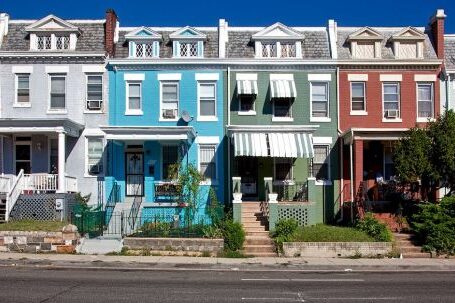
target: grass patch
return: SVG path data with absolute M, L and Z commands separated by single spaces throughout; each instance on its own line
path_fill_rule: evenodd
M 318 225 L 301 228 L 298 228 L 294 234 L 290 236 L 290 242 L 374 242 L 374 239 L 358 229 L 347 227 L 330 226 L 328 225 L 318 224 Z
M 54 232 L 61 231 L 64 226 L 68 224 L 67 222 L 55 221 L 49 221 L 27 220 L 20 220 L 18 221 L 11 221 L 0 225 L 0 231 L 43 231 Z

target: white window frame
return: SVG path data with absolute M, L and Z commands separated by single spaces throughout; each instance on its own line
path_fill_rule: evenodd
M 106 163 L 104 155 L 103 155 L 106 143 L 105 140 L 106 139 L 102 136 L 98 136 L 92 135 L 94 136 L 87 136 L 89 135 L 85 136 L 85 158 L 84 173 L 84 177 L 93 178 L 100 177 L 104 177 L 105 175 Z M 100 139 L 102 144 L 103 150 L 101 154 L 100 162 L 102 163 L 103 171 L 98 174 L 94 174 L 89 172 L 89 163 L 88 159 L 89 153 L 88 155 L 89 145 L 89 140 L 92 139 Z
M 197 58 L 202 56 L 203 55 L 199 54 L 199 49 L 198 44 L 199 40 L 180 40 L 178 44 L 178 57 L 183 58 Z M 193 43 L 196 47 L 196 55 L 194 56 L 190 56 L 191 43 L 192 45 Z M 182 56 L 181 53 L 181 49 L 182 47 L 184 43 L 186 46 L 186 56 Z
M 326 154 L 326 161 L 325 161 L 327 165 L 327 175 L 328 179 L 326 180 L 321 180 L 315 178 L 317 177 L 313 175 L 313 159 L 310 160 L 309 170 L 310 174 L 309 180 L 313 180 L 315 181 L 315 185 L 332 185 L 331 166 L 330 158 L 331 146 L 330 144 L 320 143 L 313 143 L 313 148 L 318 147 L 322 147 L 326 148 L 327 153 Z
M 275 59 L 279 58 L 290 59 L 300 58 L 299 51 L 301 51 L 301 47 L 298 47 L 299 43 L 300 42 L 294 41 L 281 40 L 279 41 L 261 41 L 259 42 L 260 48 L 260 58 L 271 59 Z M 293 57 L 286 56 L 282 56 L 281 51 L 281 44 L 289 44 L 289 45 L 293 44 L 295 49 L 295 56 Z M 270 56 L 271 52 L 269 47 L 267 47 L 267 52 L 268 56 L 264 56 L 263 53 L 263 48 L 267 45 L 274 45 L 276 50 L 276 56 Z
M 328 81 L 319 81 L 311 80 L 310 82 L 309 80 L 310 88 L 310 122 L 331 122 L 330 111 L 330 82 Z M 321 83 L 325 84 L 327 93 L 327 116 L 325 117 L 314 117 L 313 114 L 312 110 L 313 106 L 313 99 L 312 95 L 313 87 L 313 83 L 317 84 L 321 84 Z
M 350 115 L 368 115 L 367 106 L 367 99 L 366 82 L 364 81 L 350 81 Z M 364 109 L 362 110 L 357 110 L 353 109 L 353 89 L 352 91 L 353 84 L 362 84 L 363 86 L 363 90 L 364 94 L 363 97 L 363 101 Z
M 127 80 L 125 81 L 126 87 L 126 94 L 125 92 L 126 98 L 125 111 L 125 115 L 143 115 L 143 109 L 142 111 L 143 106 L 142 87 L 142 81 L 138 80 Z M 140 109 L 130 109 L 129 106 L 129 100 L 130 84 L 137 84 L 139 85 L 140 99 Z
M 132 43 L 128 44 L 130 45 L 134 45 L 134 48 L 131 57 L 136 58 L 156 58 L 158 57 L 154 55 L 155 53 L 159 54 L 159 43 L 156 51 L 155 48 L 156 44 L 153 42 L 156 42 L 152 40 L 150 41 L 134 41 L 134 44 Z M 146 50 L 145 52 L 146 46 L 147 45 L 151 45 L 151 54 L 150 56 L 146 56 Z M 137 46 L 140 45 L 141 45 L 143 49 L 142 52 L 142 56 L 137 56 Z
M 31 74 L 29 73 L 15 73 L 15 97 L 13 107 L 31 107 L 31 95 L 30 82 Z M 18 102 L 18 87 L 19 83 L 18 78 L 21 76 L 28 76 L 28 84 L 29 100 L 27 103 L 23 102 L 25 103 Z
M 85 111 L 88 113 L 98 113 L 103 112 L 104 104 L 104 77 L 103 73 L 86 73 L 85 76 L 85 80 L 86 98 Z M 89 100 L 88 95 L 88 77 L 91 76 L 97 76 L 101 77 L 101 100 Z M 100 101 L 100 108 L 98 109 L 91 109 L 87 106 L 89 101 Z
M 50 114 L 67 114 L 67 98 L 68 94 L 67 75 L 66 73 L 52 73 L 48 74 L 48 109 L 47 113 Z M 56 109 L 51 107 L 51 101 L 52 81 L 52 77 L 64 77 L 65 79 L 65 107 L 60 109 Z
M 402 122 L 401 115 L 401 82 L 399 81 L 384 81 L 381 83 L 382 95 L 382 122 Z M 397 86 L 398 88 L 398 93 L 397 91 L 398 97 L 398 112 L 399 114 L 397 118 L 387 118 L 385 117 L 385 113 L 384 90 L 385 92 L 384 87 L 386 85 L 390 85 L 393 84 Z
M 179 81 L 171 80 L 160 80 L 160 104 L 159 117 L 159 121 L 177 121 L 179 120 L 179 116 L 180 100 L 180 83 Z M 162 114 L 163 108 L 163 85 L 166 84 L 173 84 L 177 85 L 177 102 L 176 117 L 171 119 L 165 118 L 164 118 Z
M 201 147 L 213 147 L 215 151 L 214 153 L 215 173 L 215 180 L 208 180 L 204 179 L 201 181 L 201 185 L 218 185 L 219 179 L 219 172 L 217 155 L 218 147 L 219 143 L 209 143 L 209 141 L 203 143 L 202 142 L 198 142 L 198 171 L 201 172 Z
M 424 122 L 433 121 L 435 116 L 435 110 L 434 83 L 432 82 L 417 82 L 416 85 L 416 108 L 417 122 Z M 420 117 L 419 114 L 419 86 L 421 85 L 430 86 L 431 90 L 431 116 L 429 117 Z M 427 101 L 429 100 L 425 100 L 423 101 Z
M 273 184 L 276 185 L 280 185 L 284 183 L 291 185 L 295 183 L 294 174 L 294 158 L 273 158 Z M 286 159 L 287 160 L 291 163 L 290 178 L 291 179 L 283 180 L 277 180 L 276 173 L 276 168 L 277 160 L 282 161 L 282 159 Z
M 217 112 L 217 108 L 217 82 L 215 81 L 197 81 L 197 85 L 198 105 L 198 121 L 218 121 Z M 214 99 L 215 115 L 201 115 L 200 108 L 201 110 L 201 96 L 200 91 L 201 85 L 213 85 L 214 89 Z

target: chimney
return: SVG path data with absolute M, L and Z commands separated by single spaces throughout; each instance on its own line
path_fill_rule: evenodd
M 114 10 L 109 8 L 106 12 L 105 35 L 105 50 L 109 58 L 110 57 L 114 57 L 115 53 L 115 45 L 117 41 L 118 43 L 118 18 Z
M 220 19 L 219 22 L 219 29 L 218 27 L 219 35 L 219 58 L 225 58 L 226 56 L 226 44 L 228 41 L 228 22 L 224 19 Z
M 8 27 L 9 19 L 9 15 L 5 13 L 1 13 L 0 16 L 0 47 L 2 44 L 3 39 L 8 33 Z
M 446 16 L 443 9 L 437 9 L 436 14 L 431 18 L 430 23 L 430 28 L 432 35 L 435 48 L 438 59 L 444 59 L 444 23 Z

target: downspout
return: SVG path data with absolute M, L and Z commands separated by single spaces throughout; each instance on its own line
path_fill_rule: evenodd
M 353 141 L 354 143 L 353 132 L 351 128 L 351 132 L 350 151 L 350 180 L 351 178 L 350 187 L 351 203 L 350 202 L 351 208 L 351 220 L 353 223 L 353 214 L 354 188 L 353 173 L 354 175 L 353 162 Z
M 344 182 L 343 175 L 344 177 L 343 160 L 343 140 L 344 139 L 340 138 L 340 160 L 339 164 L 340 168 L 340 215 L 340 221 L 343 221 L 344 218 L 343 213 L 344 193 Z M 340 123 L 340 105 L 339 99 L 340 101 L 339 88 L 339 68 L 337 65 L 336 72 L 336 87 L 337 93 L 336 97 L 337 111 L 337 126 L 338 138 L 341 134 Z
M 230 66 L 227 66 L 227 93 L 226 95 L 228 100 L 227 113 L 228 121 L 226 129 L 227 141 L 228 148 L 227 149 L 228 153 L 228 157 L 227 170 L 228 176 L 227 180 L 228 184 L 227 189 L 228 187 L 228 203 L 230 206 L 231 202 L 231 150 L 231 140 L 229 135 L 228 128 L 230 125 L 230 105 L 231 101 L 230 97 L 231 79 L 231 74 Z

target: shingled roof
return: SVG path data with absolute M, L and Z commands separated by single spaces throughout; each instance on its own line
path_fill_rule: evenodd
M 453 70 L 455 70 L 455 36 L 449 36 L 451 37 L 446 36 L 445 39 L 444 46 L 445 44 L 445 65 L 446 69 Z
M 78 27 L 80 32 L 76 45 L 76 52 L 83 52 L 104 53 L 104 23 L 101 21 L 94 21 L 92 22 L 88 21 L 80 22 L 67 20 L 72 24 Z M 29 33 L 25 31 L 25 28 L 31 24 L 30 22 L 11 22 L 8 26 L 8 34 L 4 37 L 2 45 L 0 47 L 0 51 L 6 51 L 23 52 L 30 51 L 30 42 Z
M 361 29 L 361 27 L 337 27 L 337 43 L 338 59 L 352 59 L 349 42 L 347 40 L 349 35 Z M 393 45 L 390 41 L 391 36 L 398 33 L 404 28 L 394 28 L 374 27 L 370 28 L 381 34 L 384 38 L 381 43 L 381 49 L 382 59 L 395 59 L 395 56 L 393 52 Z M 425 33 L 424 48 L 424 59 L 438 59 L 436 54 L 428 32 L 422 28 L 417 28 Z

